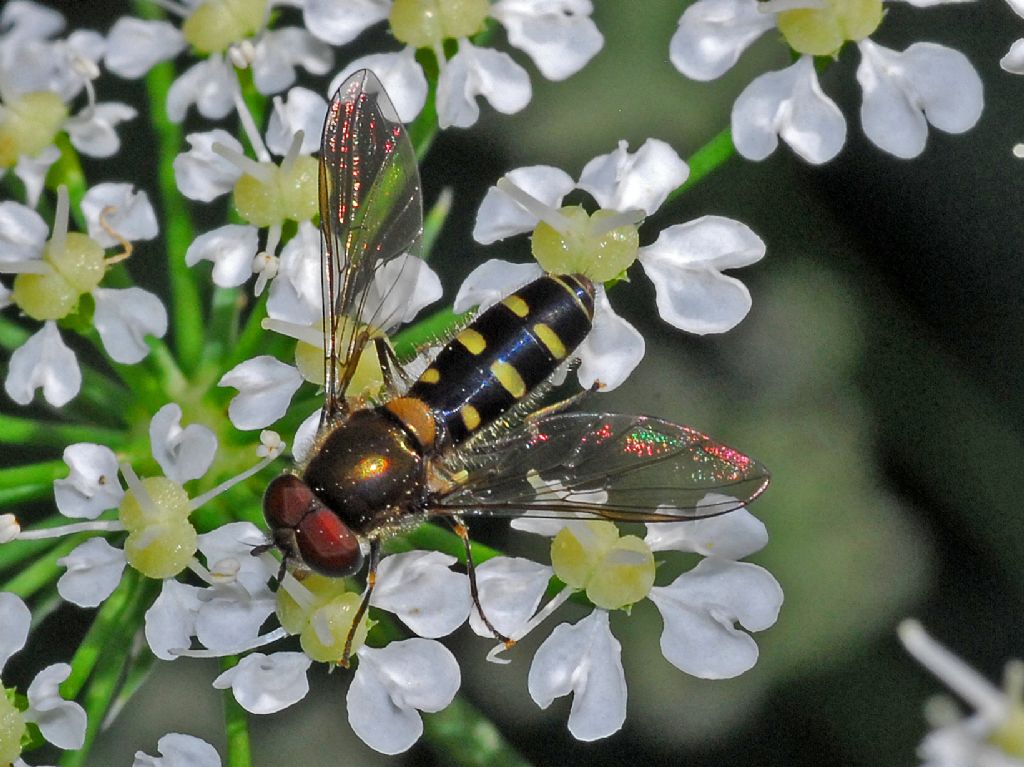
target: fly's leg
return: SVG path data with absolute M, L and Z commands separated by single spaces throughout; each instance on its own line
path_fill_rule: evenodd
M 467 572 L 469 580 L 472 601 L 482 621 L 494 637 L 505 645 L 507 650 L 515 645 L 516 640 L 506 636 L 495 628 L 486 615 L 480 601 L 475 569 L 468 529 L 459 517 L 452 517 L 451 522 L 454 531 L 462 540 L 465 548 Z
M 412 385 L 413 381 L 406 373 L 395 352 L 385 338 L 377 337 L 373 339 L 376 352 L 381 365 L 381 370 L 385 388 L 395 396 L 399 396 L 407 390 Z
M 601 389 L 603 385 L 600 381 L 596 381 L 590 388 L 581 391 L 565 399 L 534 411 L 527 416 L 525 420 L 526 424 L 529 425 L 541 419 L 567 410 L 577 405 L 593 393 Z
M 366 587 L 361 601 L 345 641 L 342 657 L 338 665 L 348 668 L 352 645 L 356 631 L 366 613 L 376 581 L 376 572 L 380 557 L 380 543 L 378 539 L 373 539 L 370 543 L 370 548 L 367 574 Z

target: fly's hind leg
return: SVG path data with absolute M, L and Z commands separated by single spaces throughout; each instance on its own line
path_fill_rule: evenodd
M 485 613 L 480 601 L 472 550 L 468 529 L 459 517 L 455 516 L 450 519 L 454 531 L 463 542 L 465 548 L 467 572 L 473 604 L 484 624 L 494 637 L 505 645 L 505 649 L 509 649 L 515 645 L 516 641 L 498 631 L 493 625 Z
M 347 635 L 339 665 L 348 668 L 352 645 L 356 632 L 367 611 L 369 603 L 376 581 L 377 568 L 380 557 L 380 543 L 377 538 L 370 541 L 370 548 L 367 574 L 366 587 L 361 601 Z
M 385 338 L 377 337 L 373 340 L 380 365 L 385 387 L 394 396 L 399 396 L 409 389 L 414 381 L 406 372 L 394 350 Z

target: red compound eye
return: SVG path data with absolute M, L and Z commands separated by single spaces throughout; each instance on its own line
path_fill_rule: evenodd
M 308 567 L 321 574 L 332 577 L 344 577 L 358 572 L 364 561 L 357 536 L 339 519 L 337 515 L 323 504 L 303 481 L 295 475 L 285 474 L 274 479 L 267 488 L 264 498 L 264 515 L 273 532 L 291 530 L 299 552 L 285 551 L 286 555 L 293 556 L 297 553 Z

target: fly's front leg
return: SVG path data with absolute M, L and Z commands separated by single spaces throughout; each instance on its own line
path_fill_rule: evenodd
M 378 539 L 370 541 L 370 547 L 366 586 L 363 596 L 345 640 L 342 657 L 339 661 L 339 665 L 347 668 L 356 631 L 366 613 L 373 590 L 376 583 L 377 568 L 380 557 L 380 543 Z

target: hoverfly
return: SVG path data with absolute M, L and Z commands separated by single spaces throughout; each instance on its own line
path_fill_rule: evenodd
M 556 406 L 536 410 L 537 389 L 570 357 L 592 327 L 595 287 L 582 275 L 544 275 L 489 308 L 456 334 L 404 392 L 398 379 L 408 377 L 386 343 L 372 337 L 372 328 L 384 326 L 384 301 L 394 306 L 402 287 L 401 274 L 418 245 L 423 223 L 421 189 L 415 153 L 405 128 L 375 74 L 363 69 L 345 81 L 332 99 L 325 122 L 319 166 L 326 393 L 317 435 L 306 462 L 272 480 L 264 496 L 264 513 L 285 566 L 292 561 L 327 576 L 342 577 L 359 573 L 368 558 L 367 586 L 353 627 L 361 621 L 373 589 L 382 539 L 429 519 L 447 519 L 464 541 L 473 603 L 495 638 L 511 643 L 489 623 L 479 603 L 465 518 L 531 515 L 639 522 L 679 521 L 723 514 L 746 505 L 764 491 L 770 478 L 764 466 L 688 427 L 655 418 L 634 415 L 568 412 Z M 387 392 L 379 404 L 355 403 L 346 398 L 360 357 L 370 344 L 377 344 Z M 597 489 L 608 495 L 604 504 L 593 501 Z M 350 632 L 341 663 L 347 662 L 352 636 Z

